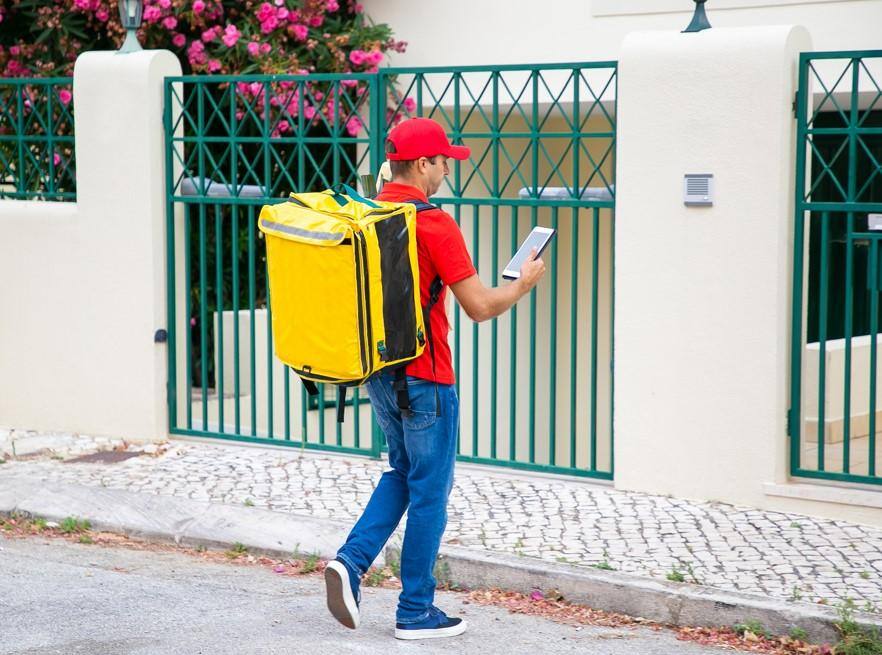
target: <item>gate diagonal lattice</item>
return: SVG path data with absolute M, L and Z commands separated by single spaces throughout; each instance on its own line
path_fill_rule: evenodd
M 453 329 L 450 339 L 462 409 L 458 456 L 463 461 L 612 479 L 614 195 L 616 63 L 599 62 L 560 65 L 386 69 L 376 74 L 285 76 L 190 76 L 165 79 L 170 429 L 172 433 L 379 456 L 385 446 L 364 392 L 352 392 L 344 425 L 335 422 L 333 388 L 309 398 L 294 374 L 274 356 L 264 242 L 255 224 L 261 205 L 284 201 L 289 192 L 317 191 L 344 183 L 355 186 L 360 174 L 376 175 L 384 159 L 385 134 L 401 119 L 413 116 L 432 117 L 444 127 L 452 141 L 470 145 L 471 159 L 453 163 L 450 176 L 432 201 L 450 213 L 461 227 L 480 277 L 488 287 L 500 284 L 501 268 L 534 225 L 548 225 L 560 231 L 547 253 L 548 273 L 540 286 L 510 312 L 484 324 L 472 323 L 454 303 L 450 307 Z

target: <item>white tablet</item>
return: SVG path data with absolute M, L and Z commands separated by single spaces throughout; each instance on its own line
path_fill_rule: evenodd
M 556 233 L 555 229 L 539 226 L 535 226 L 531 232 L 521 245 L 515 254 L 505 267 L 502 274 L 503 278 L 513 280 L 520 277 L 520 269 L 529 258 L 533 248 L 537 249 L 537 259 Z

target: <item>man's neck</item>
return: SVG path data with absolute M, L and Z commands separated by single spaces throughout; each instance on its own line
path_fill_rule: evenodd
M 414 180 L 409 178 L 399 177 L 393 177 L 392 182 L 394 183 L 406 185 L 414 187 L 420 190 L 428 197 L 428 190 L 423 186 L 419 180 Z

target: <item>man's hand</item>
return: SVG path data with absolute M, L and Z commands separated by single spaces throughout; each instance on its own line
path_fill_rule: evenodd
M 530 257 L 523 265 L 520 270 L 520 274 L 519 283 L 522 287 L 522 292 L 526 293 L 532 289 L 544 275 L 546 268 L 542 259 L 537 257 L 537 249 L 533 247 Z

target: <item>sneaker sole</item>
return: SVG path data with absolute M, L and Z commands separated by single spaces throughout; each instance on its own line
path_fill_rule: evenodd
M 455 626 L 445 628 L 427 629 L 395 629 L 395 638 L 402 640 L 412 640 L 438 638 L 451 637 L 459 635 L 465 632 L 467 628 L 466 620 Z
M 349 582 L 349 575 L 345 566 L 341 562 L 330 561 L 325 571 L 327 606 L 332 615 L 342 624 L 348 628 L 353 629 L 357 628 L 359 624 L 359 611 L 354 599 Z

